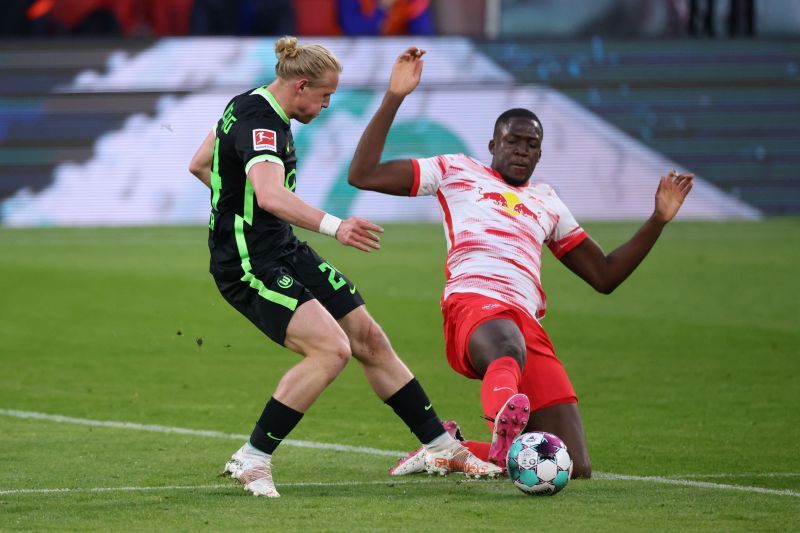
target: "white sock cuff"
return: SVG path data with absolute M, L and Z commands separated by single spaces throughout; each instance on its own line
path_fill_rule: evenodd
M 430 442 L 423 446 L 428 450 L 440 450 L 447 449 L 457 442 L 446 430 L 443 434 L 437 437 Z

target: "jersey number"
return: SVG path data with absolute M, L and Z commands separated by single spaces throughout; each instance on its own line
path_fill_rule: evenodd
M 324 272 L 328 271 L 328 280 L 331 285 L 335 291 L 339 289 L 346 284 L 345 279 L 338 272 L 333 266 L 325 262 L 324 262 L 319 265 L 319 270 L 324 273 Z

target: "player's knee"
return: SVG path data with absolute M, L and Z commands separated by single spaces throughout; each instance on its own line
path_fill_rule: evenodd
M 587 460 L 583 461 L 573 461 L 572 479 L 587 479 L 591 478 L 592 474 L 592 470 L 591 463 Z
M 497 354 L 497 358 L 504 357 L 511 357 L 517 361 L 521 369 L 523 369 L 526 361 L 526 351 L 524 346 L 519 343 L 517 339 L 509 337 L 505 337 L 500 339 L 495 348 Z
M 331 347 L 332 356 L 341 367 L 343 369 L 350 360 L 352 353 L 348 338 L 344 335 L 340 335 Z
M 306 355 L 314 358 L 318 364 L 326 369 L 332 381 L 345 367 L 351 358 L 351 350 L 350 345 L 346 336 L 343 332 L 333 334 L 320 337 L 315 345 Z
M 369 365 L 375 365 L 379 364 L 388 357 L 394 357 L 389 340 L 379 325 L 375 321 L 370 319 L 357 339 L 352 339 L 353 354 L 362 364 Z

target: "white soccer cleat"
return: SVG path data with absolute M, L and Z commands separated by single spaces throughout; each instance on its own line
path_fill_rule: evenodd
M 264 496 L 277 499 L 280 495 L 276 489 L 273 481 L 271 467 L 271 457 L 252 446 L 248 442 L 235 452 L 231 458 L 226 464 L 222 475 L 228 474 L 239 481 L 244 485 L 244 489 L 250 492 L 255 496 Z
M 424 455 L 425 471 L 432 474 L 446 475 L 452 473 L 463 473 L 468 477 L 479 478 L 483 477 L 494 478 L 502 475 L 503 471 L 500 467 L 488 462 L 483 461 L 474 455 L 464 446 L 457 442 L 444 451 L 438 452 L 426 451 Z
M 421 473 L 425 473 L 425 447 L 423 446 L 399 460 L 397 465 L 391 468 L 389 472 L 391 476 L 398 476 Z M 443 425 L 446 431 L 455 439 L 459 441 L 464 441 L 459 427 L 455 421 L 444 421 Z
M 401 458 L 396 466 L 390 468 L 389 472 L 391 476 L 398 476 L 421 473 L 425 472 L 425 447 L 420 447 L 419 449 L 408 454 L 405 458 Z

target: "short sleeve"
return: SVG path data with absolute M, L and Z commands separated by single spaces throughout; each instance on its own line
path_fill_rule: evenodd
M 549 207 L 555 212 L 558 217 L 557 221 L 546 241 L 548 246 L 555 257 L 559 259 L 586 239 L 588 235 L 579 224 L 567 207 L 550 187 L 550 193 L 547 199 Z
M 267 161 L 273 162 L 285 166 L 280 155 L 285 149 L 287 141 L 282 122 L 279 118 L 263 117 L 250 119 L 239 124 L 235 144 L 237 154 L 241 159 L 245 167 L 245 173 L 248 173 L 251 167 L 258 162 Z
M 434 157 L 421 159 L 411 159 L 414 172 L 414 181 L 409 196 L 424 196 L 436 194 L 445 175 L 448 165 L 448 156 L 442 155 Z

